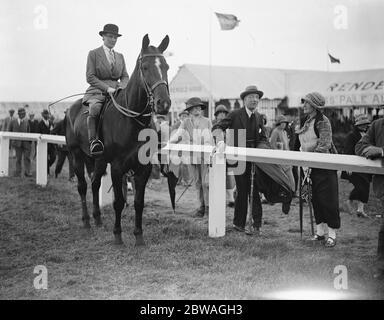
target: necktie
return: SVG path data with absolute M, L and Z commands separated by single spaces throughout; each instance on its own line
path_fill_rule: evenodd
M 109 50 L 110 60 L 112 68 L 115 64 L 115 60 L 114 53 L 112 50 Z

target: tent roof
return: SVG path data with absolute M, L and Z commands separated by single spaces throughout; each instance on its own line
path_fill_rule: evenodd
M 289 99 L 289 106 L 296 106 L 300 104 L 300 98 L 309 92 L 318 91 L 326 97 L 326 105 L 384 105 L 384 69 L 337 72 L 294 70 L 223 66 L 214 66 L 191 64 L 183 64 L 170 84 L 171 94 L 177 100 L 185 100 L 194 95 L 207 99 L 211 93 L 215 100 L 224 99 L 239 99 L 240 93 L 249 85 L 257 85 L 260 90 L 264 92 L 264 98 L 273 99 L 280 99 L 287 95 Z

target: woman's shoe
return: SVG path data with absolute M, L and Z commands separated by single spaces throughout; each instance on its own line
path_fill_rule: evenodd
M 334 239 L 330 237 L 328 237 L 325 243 L 325 247 L 334 247 L 336 244 L 336 239 Z

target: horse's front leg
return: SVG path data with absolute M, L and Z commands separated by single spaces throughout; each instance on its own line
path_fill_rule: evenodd
M 115 223 L 113 232 L 115 239 L 115 244 L 119 245 L 123 244 L 121 233 L 122 233 L 121 224 L 121 213 L 124 207 L 124 203 L 125 203 L 123 194 L 122 189 L 123 171 L 120 164 L 121 163 L 113 162 L 111 166 L 111 172 L 114 194 L 114 200 L 113 205 L 115 212 Z
M 92 182 L 93 204 L 93 218 L 94 216 L 96 226 L 101 226 L 102 224 L 100 207 L 99 206 L 99 191 L 102 177 L 106 170 L 107 164 L 105 160 L 101 159 L 97 159 L 95 163 L 95 167 L 93 176 L 92 177 Z
M 152 165 L 147 165 L 139 174 L 134 176 L 135 188 L 135 196 L 134 200 L 135 216 L 135 225 L 134 234 L 136 238 L 136 246 L 142 246 L 146 244 L 143 238 L 142 221 L 142 217 L 144 205 L 145 188 L 152 170 Z
M 91 228 L 90 223 L 90 218 L 88 212 L 86 200 L 87 184 L 87 183 L 84 176 L 84 157 L 87 157 L 81 152 L 82 151 L 78 149 L 73 151 L 72 152 L 74 163 L 74 170 L 75 174 L 77 177 L 78 182 L 77 186 L 78 192 L 81 198 L 82 212 L 82 219 L 84 228 L 88 229 Z

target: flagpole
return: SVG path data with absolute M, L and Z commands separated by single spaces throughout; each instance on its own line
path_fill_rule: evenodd
M 212 93 L 212 16 L 213 12 L 211 7 L 210 6 L 209 13 L 209 92 L 208 111 L 208 119 L 212 121 L 213 100 Z

